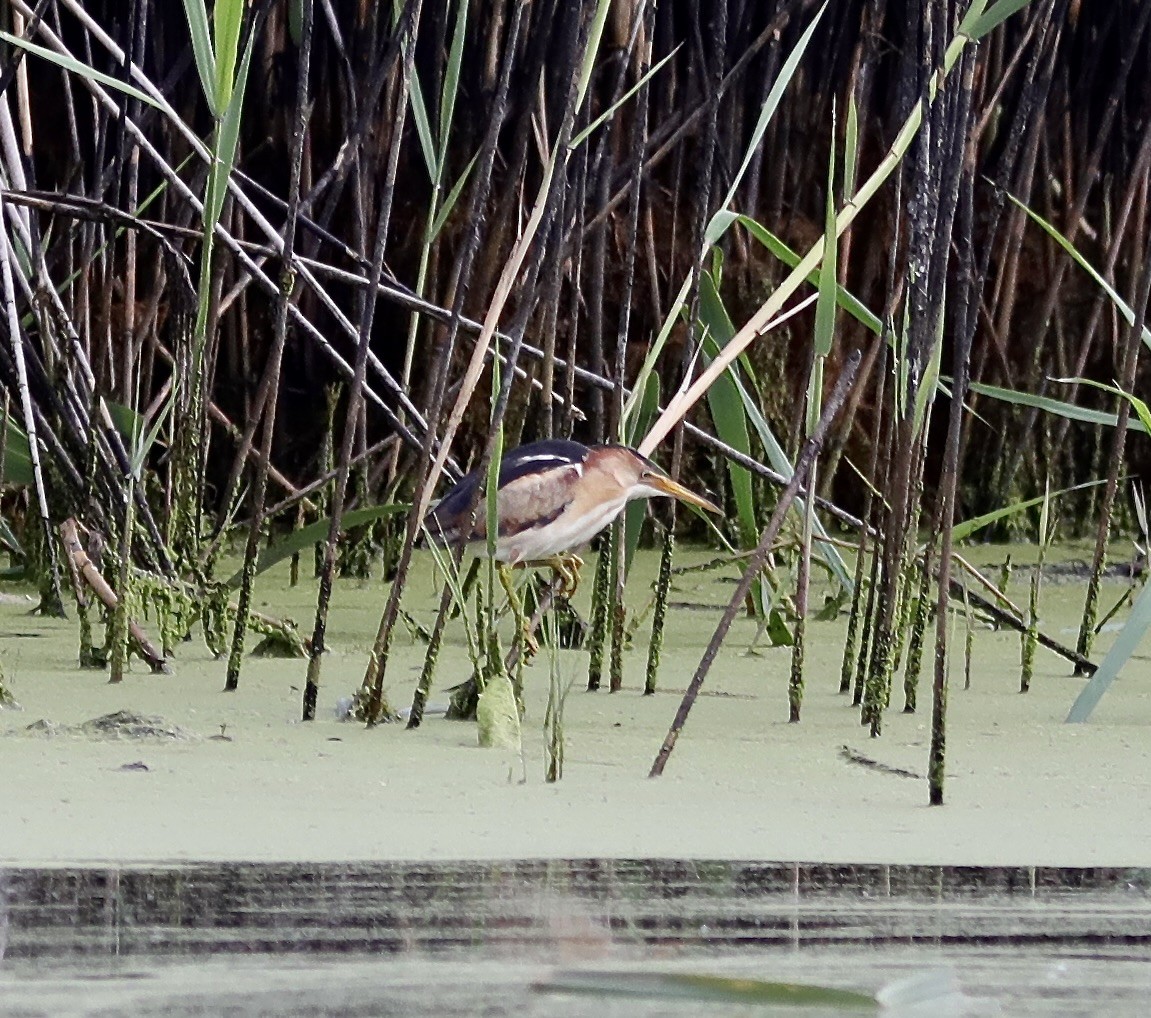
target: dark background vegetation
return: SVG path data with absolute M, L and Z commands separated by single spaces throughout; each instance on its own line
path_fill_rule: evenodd
M 973 379 L 1114 410 L 1113 397 L 1049 381 L 1078 373 L 1109 382 L 1118 377 L 1124 327 L 1095 287 L 1039 229 L 1011 207 L 990 226 L 981 216 L 1006 188 L 1067 234 L 1129 300 L 1147 243 L 1151 42 L 1144 0 L 1034 0 L 979 45 L 974 76 L 977 249 L 988 271 L 972 357 Z M 697 254 L 701 230 L 723 194 L 782 61 L 820 5 L 812 0 L 689 0 L 647 5 L 616 2 L 577 131 L 665 54 L 675 55 L 569 162 L 560 213 L 548 225 L 537 279 L 513 296 L 505 321 L 527 315 L 526 341 L 614 380 L 620 359 L 633 372 Z M 430 407 L 448 329 L 429 316 L 419 318 L 408 380 L 403 377 L 412 313 L 394 294 L 415 287 L 432 187 L 411 116 L 402 114 L 404 66 L 390 3 L 332 0 L 315 5 L 309 129 L 303 158 L 300 253 L 341 270 L 364 273 L 378 209 L 390 203 L 386 283 L 373 325 L 372 350 L 418 409 Z M 482 205 L 471 210 L 472 177 L 430 250 L 425 300 L 449 310 L 463 291 L 463 314 L 480 320 L 539 183 L 542 148 L 559 126 L 575 66 L 572 41 L 586 6 L 557 0 L 472 0 L 443 187 L 451 188 L 498 121 L 497 150 Z M 821 235 L 831 126 L 842 140 L 849 98 L 859 107 L 861 175 L 883 154 L 911 105 L 925 5 L 921 0 L 833 0 L 733 203 L 800 250 Z M 133 267 L 111 220 L 59 211 L 34 215 L 57 284 L 80 266 L 87 283 L 70 282 L 63 294 L 103 395 L 143 410 L 159 391 L 189 309 L 156 243 L 142 234 Z M 164 180 L 117 119 L 94 105 L 76 78 L 29 57 L 31 126 L 24 155 L 29 189 L 77 196 L 126 211 Z M 975 513 L 1042 490 L 1046 476 L 1063 485 L 1102 474 L 1107 433 L 973 395 L 962 444 L 962 513 Z M 256 2 L 246 22 L 258 32 L 238 158 L 239 184 L 275 228 L 283 223 L 298 63 L 285 3 Z M 238 445 L 227 429 L 251 423 L 271 335 L 275 295 L 256 287 L 225 252 L 217 282 L 225 301 L 213 344 L 208 501 L 222 499 Z M 314 338 L 292 329 L 284 356 L 270 501 L 313 480 L 323 469 L 329 388 L 348 379 Z M 182 3 L 86 0 L 81 7 L 120 44 L 203 137 L 212 125 L 198 82 Z M 508 415 L 509 443 L 550 434 L 602 440 L 615 432 L 612 395 L 557 366 L 548 380 L 540 359 L 524 352 Z M 840 251 L 841 280 L 877 313 L 893 313 L 907 278 L 905 211 L 891 182 L 850 231 Z M 751 351 L 766 415 L 791 451 L 800 435 L 813 315 L 810 311 Z M 394 433 L 396 411 L 414 440 L 372 457 L 368 483 L 377 497 L 389 496 L 422 435 L 378 369 L 371 369 L 364 449 Z M 435 125 L 457 6 L 448 0 L 400 5 L 400 25 L 415 17 L 415 72 Z M 724 296 L 737 325 L 757 307 L 784 271 L 762 248 L 734 229 L 725 240 Z M 76 17 L 77 3 L 34 5 L 81 59 L 118 78 L 126 73 Z M 160 113 L 130 102 L 129 113 L 198 194 L 206 169 Z M 142 214 L 195 263 L 198 215 L 169 187 Z M 863 468 L 872 438 L 873 389 L 862 387 L 838 426 L 837 447 Z M 298 306 L 347 362 L 356 344 L 306 283 L 297 283 Z M 875 372 L 876 339 L 843 314 L 831 368 L 854 348 L 868 351 L 863 370 Z M 466 466 L 486 431 L 487 400 L 477 398 L 454 457 Z M 686 470 L 714 489 L 725 482 L 714 458 L 690 442 Z M 261 229 L 232 202 L 223 215 L 233 236 L 261 248 Z M 854 472 L 828 470 L 829 494 L 853 508 L 862 489 Z M 354 323 L 360 319 L 360 291 L 323 275 L 330 297 Z M 448 357 L 448 393 L 471 349 L 465 333 Z M 664 394 L 678 384 L 683 357 L 662 360 Z M 1130 444 L 1130 469 L 1146 466 L 1146 443 Z M 345 425 L 346 384 L 334 415 L 337 445 Z M 498 75 L 511 62 L 507 103 L 498 104 Z M 131 322 L 125 316 L 127 272 L 135 273 Z M 11 95 L 14 50 L 3 56 Z M 460 268 L 470 242 L 478 257 Z M 0 365 L 13 396 L 9 361 Z

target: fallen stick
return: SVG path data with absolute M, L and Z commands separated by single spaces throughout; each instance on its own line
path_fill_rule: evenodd
M 79 536 L 78 523 L 70 517 L 59 525 L 59 530 L 62 543 L 74 576 L 78 575 L 110 611 L 115 609 L 119 602 L 118 596 L 91 560 Z M 148 664 L 154 674 L 170 674 L 170 669 L 163 655 L 153 645 L 140 625 L 133 620 L 128 620 L 129 630 L 141 656 Z

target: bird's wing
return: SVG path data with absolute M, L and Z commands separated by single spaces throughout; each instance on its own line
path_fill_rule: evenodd
M 433 539 L 444 544 L 454 544 L 461 540 L 463 530 L 467 522 L 465 515 L 479 482 L 478 475 L 469 474 L 454 486 L 425 517 L 424 523 Z M 483 539 L 486 535 L 486 523 L 481 502 L 474 527 L 468 537 L 472 540 Z
M 557 519 L 575 498 L 575 487 L 582 473 L 582 466 L 576 462 L 567 464 L 525 474 L 502 486 L 499 495 L 500 537 L 510 537 L 529 529 L 543 526 Z

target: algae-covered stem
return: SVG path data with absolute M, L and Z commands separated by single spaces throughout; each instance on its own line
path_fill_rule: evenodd
M 463 309 L 480 241 L 481 209 L 488 202 L 497 140 L 507 116 L 512 62 L 511 58 L 503 60 L 497 87 L 489 104 L 490 118 L 477 160 L 465 221 L 468 225 L 466 239 L 457 255 L 452 276 L 452 285 L 455 294 L 447 334 L 439 346 L 428 389 L 432 395 L 426 417 L 429 423 L 420 451 L 421 473 L 391 588 L 376 633 L 358 695 L 364 702 L 364 711 L 370 725 L 386 720 L 389 712 L 384 701 L 383 685 L 395 623 L 399 615 L 399 605 L 412 559 L 415 542 L 435 484 L 455 430 L 450 421 L 439 441 L 443 448 L 438 456 L 434 422 L 440 418 L 447 392 L 447 378 L 463 316 Z M 514 5 L 505 37 L 505 46 L 513 49 L 518 43 L 523 5 Z M 486 347 L 495 324 L 490 308 L 476 345 Z M 465 378 L 465 389 L 459 394 L 469 398 L 476 385 Z M 462 558 L 463 546 L 452 552 L 457 565 Z
M 589 658 L 587 690 L 592 693 L 600 689 L 602 677 L 604 651 L 610 594 L 608 589 L 611 572 L 612 550 L 609 532 L 600 539 L 600 548 L 593 582 L 591 616 L 587 642 Z
M 661 775 L 705 679 L 735 618 L 745 601 L 756 578 L 763 568 L 787 513 L 805 481 L 810 465 L 823 443 L 830 425 L 842 406 L 856 377 L 862 357 L 857 350 L 847 360 L 815 428 L 800 452 L 791 478 L 779 497 L 773 514 L 717 627 L 682 700 L 673 722 L 649 772 L 649 778 Z
M 224 691 L 236 691 L 238 684 L 260 540 L 264 526 L 269 466 L 272 456 L 283 353 L 286 345 L 289 315 L 296 283 L 296 270 L 294 264 L 295 241 L 300 211 L 300 182 L 308 119 L 308 83 L 311 45 L 311 4 L 305 2 L 298 61 L 296 103 L 292 135 L 288 204 L 283 234 L 282 267 L 272 346 L 268 356 L 267 372 L 271 380 L 264 412 L 261 457 L 257 460 L 253 492 L 253 510 L 245 551 L 245 559 Z
M 945 177 L 958 218 L 959 284 L 954 307 L 953 385 L 934 530 L 938 536 L 939 558 L 931 738 L 928 762 L 929 804 L 935 806 L 943 804 L 945 769 L 949 604 L 952 594 L 951 562 L 955 505 L 958 489 L 958 463 L 964 408 L 970 380 L 970 358 L 982 293 L 981 281 L 976 278 L 973 236 L 973 206 L 974 164 L 964 158 L 962 172 L 957 178 Z M 974 61 L 968 57 L 963 68 L 962 84 L 954 101 L 941 111 L 940 120 L 951 136 L 952 158 L 959 159 L 966 155 L 966 138 L 971 116 Z
M 861 515 L 851 602 L 842 664 L 839 694 L 846 694 L 851 690 L 859 645 L 859 626 L 863 604 L 864 571 L 867 560 L 868 538 L 868 524 L 872 521 L 875 490 L 872 485 L 865 485 L 863 510 Z M 876 341 L 878 369 L 875 373 L 875 407 L 883 407 L 887 369 L 887 344 L 888 326 L 886 321 Z M 878 412 L 875 418 L 867 477 L 876 478 L 879 452 L 882 440 L 884 417 Z M 868 590 L 873 589 L 873 584 L 868 584 Z M 869 374 L 864 372 L 865 381 Z
M 674 527 L 664 529 L 659 570 L 656 584 L 653 615 L 645 680 L 644 695 L 652 695 L 656 691 L 659 666 L 663 642 L 667 607 L 670 589 L 675 545 Z

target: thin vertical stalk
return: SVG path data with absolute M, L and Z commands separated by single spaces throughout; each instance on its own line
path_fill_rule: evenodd
M 309 108 L 308 89 L 311 44 L 312 6 L 309 0 L 303 0 L 304 6 L 291 151 L 287 212 L 283 233 L 282 264 L 279 299 L 274 326 L 272 348 L 268 355 L 271 383 L 264 413 L 261 456 L 256 465 L 253 493 L 253 511 L 248 533 L 234 628 L 224 691 L 235 691 L 238 686 L 255 574 L 255 566 L 264 527 L 268 476 L 274 442 L 282 360 L 287 337 L 289 311 L 296 285 L 294 255 L 300 203 L 300 182 Z
M 1131 408 L 1129 400 L 1120 398 L 1118 404 L 1107 470 L 1107 476 L 1099 510 L 1095 547 L 1092 565 L 1077 644 L 1077 652 L 1085 658 L 1089 656 L 1093 643 L 1097 618 L 1100 581 L 1105 561 L 1120 471 L 1123 465 L 1126 437 Z M 1134 317 L 1128 330 L 1124 349 L 1119 387 L 1126 392 L 1133 391 L 1138 360 L 1151 292 L 1151 242 L 1148 242 L 1133 309 Z M 1077 667 L 1075 675 L 1083 674 Z
M 670 728 L 650 770 L 649 777 L 658 777 L 662 774 L 706 677 L 720 650 L 734 620 L 746 599 L 754 582 L 763 570 L 786 515 L 804 483 L 810 468 L 825 438 L 831 422 L 840 410 L 857 375 L 861 358 L 857 351 L 847 359 L 832 393 L 825 403 L 820 419 L 797 456 L 792 476 L 781 493 L 772 516 L 764 530 L 759 543 L 748 559 L 746 568 L 686 691 Z
M 302 705 L 302 720 L 314 720 L 318 693 L 338 541 L 345 504 L 358 421 L 362 429 L 366 423 L 363 392 L 379 285 L 383 274 L 399 150 L 399 144 L 393 146 L 383 190 L 383 201 L 378 215 L 369 286 L 364 297 L 351 385 L 349 389 L 347 413 L 341 441 L 337 474 L 332 490 L 329 530 L 323 552 L 319 588 Z M 396 104 L 399 123 L 397 130 L 401 130 L 407 106 L 407 84 L 414 59 L 414 37 L 422 5 L 417 1 L 412 14 L 411 31 L 412 42 L 405 57 L 404 72 Z M 306 78 L 306 63 L 301 44 L 301 73 Z M 387 713 L 391 712 L 381 699 L 379 709 Z M 429 653 L 434 663 L 436 648 L 430 648 Z M 364 445 L 367 436 L 361 435 Z

